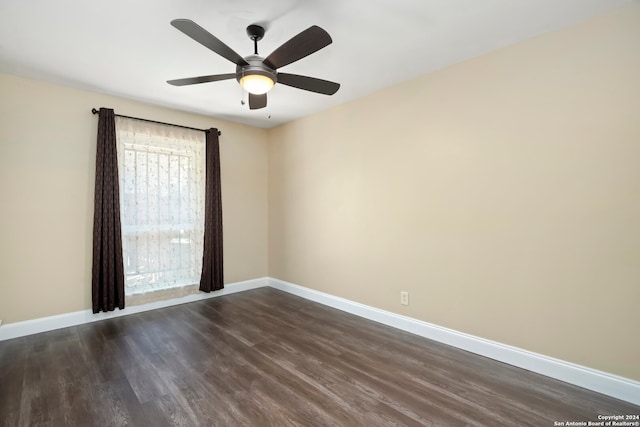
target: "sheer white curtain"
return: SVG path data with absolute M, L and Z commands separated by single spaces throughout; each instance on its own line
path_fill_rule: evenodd
M 202 266 L 205 194 L 205 133 L 182 128 L 120 117 L 116 117 L 116 127 L 119 169 L 123 254 L 125 274 L 125 293 L 129 295 L 156 290 L 199 283 Z

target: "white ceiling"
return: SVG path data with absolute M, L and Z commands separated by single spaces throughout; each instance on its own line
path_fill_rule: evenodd
M 629 3 L 634 0 L 128 0 L 0 0 L 0 72 L 55 82 L 267 128 L 361 97 L 399 82 L 537 35 L 579 22 Z M 251 54 L 253 46 L 245 31 L 247 24 L 260 23 L 268 29 L 265 37 L 259 44 L 260 55 L 265 56 L 293 36 L 312 25 L 319 25 L 332 35 L 333 44 L 304 59 L 284 67 L 280 71 L 311 76 L 342 83 L 335 96 L 326 96 L 278 85 L 268 94 L 268 108 L 251 111 L 241 104 L 242 92 L 235 80 L 180 87 L 169 86 L 165 80 L 203 75 L 235 72 L 235 65 L 187 37 L 169 24 L 174 18 L 188 18 L 199 24 L 243 56 Z

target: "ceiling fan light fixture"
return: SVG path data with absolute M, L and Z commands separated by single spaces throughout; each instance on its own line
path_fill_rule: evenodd
M 242 76 L 239 82 L 242 87 L 248 92 L 255 95 L 261 95 L 266 93 L 272 89 L 275 83 L 273 79 L 267 76 L 260 74 L 250 74 Z

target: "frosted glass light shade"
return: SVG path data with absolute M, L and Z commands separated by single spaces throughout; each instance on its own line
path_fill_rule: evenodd
M 248 92 L 252 94 L 259 95 L 267 93 L 274 85 L 276 83 L 269 77 L 257 74 L 251 74 L 242 77 L 239 82 L 242 87 Z

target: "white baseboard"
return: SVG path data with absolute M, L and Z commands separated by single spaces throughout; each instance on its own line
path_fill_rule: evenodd
M 123 310 L 117 310 L 109 312 L 92 313 L 92 310 L 85 310 L 14 323 L 5 324 L 0 327 L 0 341 L 77 325 L 108 319 L 181 304 L 222 296 L 257 288 L 268 286 L 268 277 L 226 284 L 222 290 L 209 293 L 201 292 L 176 298 L 127 307 Z
M 106 319 L 222 296 L 267 286 L 380 323 L 496 360 L 575 385 L 638 405 L 640 405 L 640 382 L 557 359 L 453 330 L 355 302 L 277 279 L 265 277 L 246 281 L 227 284 L 223 290 L 210 293 L 200 293 L 173 299 L 128 307 L 124 310 L 117 310 L 112 312 L 93 314 L 91 310 L 86 310 L 14 323 L 5 324 L 0 327 L 0 341 Z
M 436 341 L 537 373 L 635 404 L 640 406 L 640 382 L 618 376 L 518 348 L 453 330 L 369 306 L 273 278 L 269 278 L 269 286 L 301 297 L 328 306 Z

